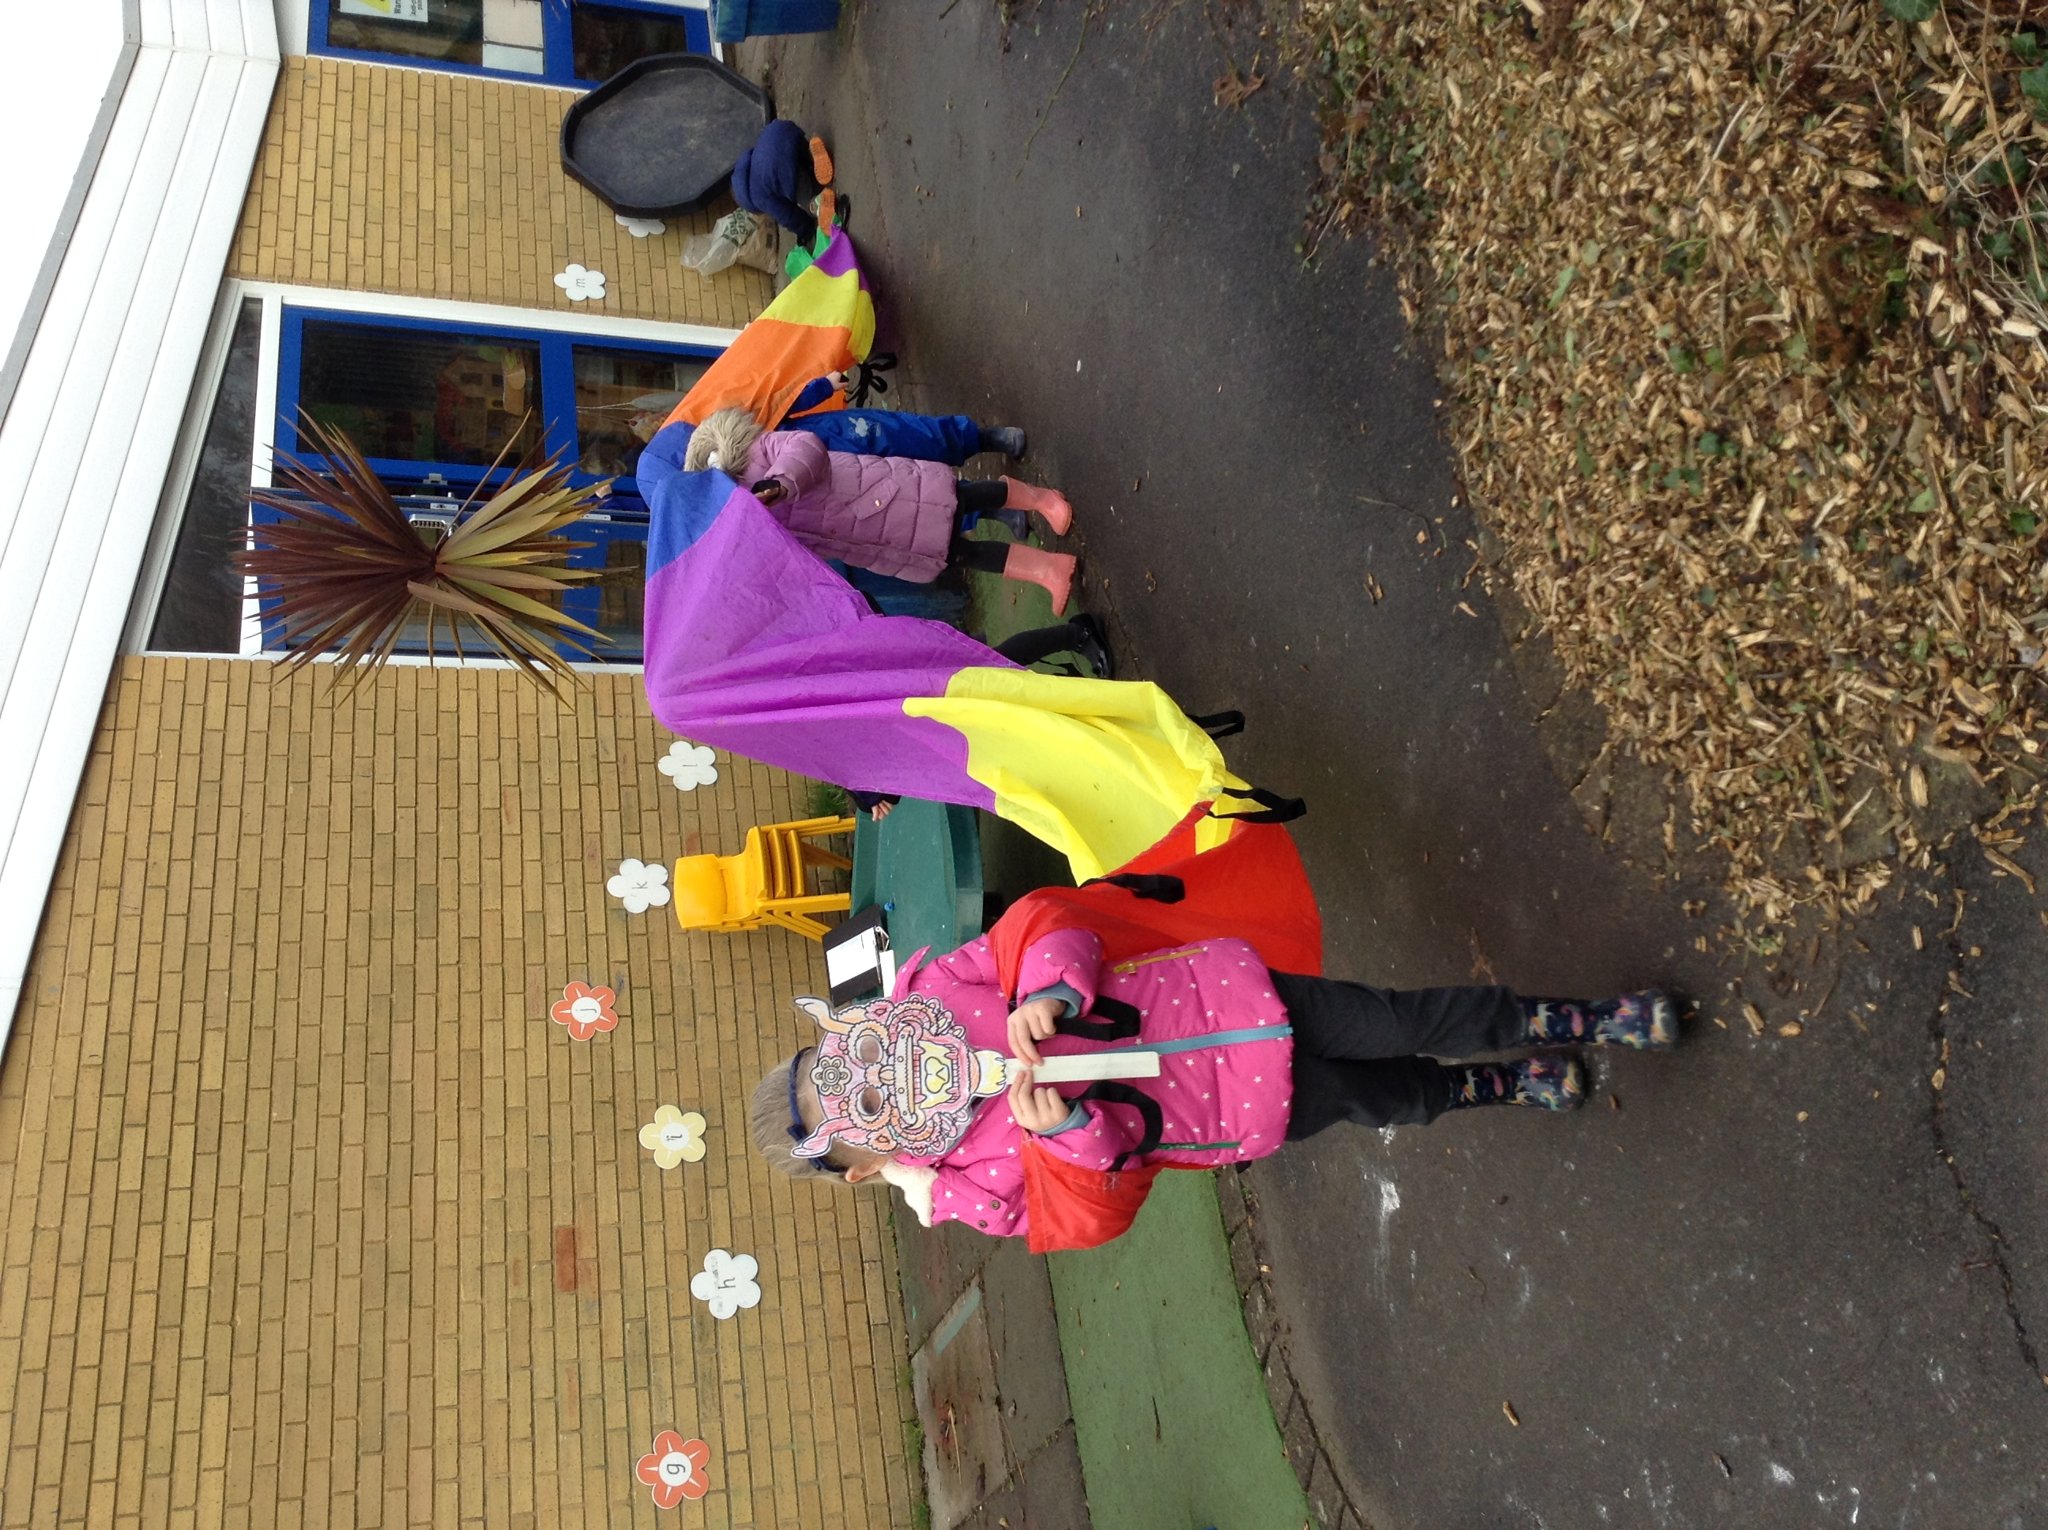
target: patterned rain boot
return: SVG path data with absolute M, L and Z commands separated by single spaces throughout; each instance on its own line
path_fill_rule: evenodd
M 1063 615 L 1069 602 L 1077 561 L 1073 555 L 1048 552 L 1020 542 L 1008 544 L 1002 574 L 1003 578 L 1037 584 L 1049 594 L 1055 615 Z
M 1512 1062 L 1465 1065 L 1452 1068 L 1452 1098 L 1449 1108 L 1458 1109 L 1491 1104 L 1510 1104 L 1561 1112 L 1578 1108 L 1585 1100 L 1585 1078 L 1582 1065 L 1575 1055 L 1531 1057 Z
M 1677 1008 L 1662 991 L 1646 990 L 1602 1001 L 1520 998 L 1529 1041 L 1545 1045 L 1591 1044 L 1625 1046 L 1638 1049 L 1668 1049 L 1676 1043 L 1678 1032 Z
M 1038 514 L 1055 536 L 1063 536 L 1071 529 L 1073 518 L 1071 506 L 1064 496 L 1053 490 L 1025 484 L 1005 475 L 1001 480 L 1006 487 L 1007 493 L 1005 508 L 1019 508 Z

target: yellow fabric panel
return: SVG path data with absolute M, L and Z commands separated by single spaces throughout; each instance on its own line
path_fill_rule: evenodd
M 994 793 L 997 813 L 1067 854 L 1077 881 L 1107 874 L 1158 842 L 1197 804 L 1211 800 L 1223 787 L 1244 785 L 1229 773 L 1215 743 L 1191 723 L 1166 693 L 1150 683 L 1083 680 L 1008 668 L 968 667 L 954 675 L 943 697 L 907 699 L 905 713 L 937 720 L 961 733 L 968 746 L 967 773 Z
M 826 276 L 814 266 L 802 274 L 772 303 L 762 316 L 789 322 L 829 328 L 843 326 L 849 333 L 849 348 L 853 358 L 865 358 L 872 346 L 875 324 L 875 311 L 871 296 L 862 289 L 859 271 L 853 269 L 836 276 Z

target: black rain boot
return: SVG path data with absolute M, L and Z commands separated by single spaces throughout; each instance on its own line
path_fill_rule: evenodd
M 1070 618 L 1068 625 L 1075 638 L 1073 651 L 1085 660 L 1095 673 L 1096 678 L 1106 680 L 1113 679 L 1115 670 L 1114 657 L 1105 632 L 1096 618 L 1089 614 L 1083 613 Z
M 983 450 L 996 451 L 1011 459 L 1019 459 L 1026 454 L 1028 443 L 1026 433 L 1021 427 L 1010 426 L 981 427 L 980 436 Z

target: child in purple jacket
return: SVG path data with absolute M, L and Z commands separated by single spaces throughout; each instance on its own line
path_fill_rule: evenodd
M 969 541 L 960 533 L 982 515 L 1000 518 L 1020 540 L 1029 530 L 1027 515 L 1037 515 L 1055 537 L 1072 528 L 1072 508 L 1063 495 L 1006 477 L 988 481 L 962 480 L 948 464 L 910 458 L 854 454 L 830 450 L 818 436 L 803 430 L 765 431 L 747 410 L 732 407 L 712 413 L 692 434 L 682 463 L 686 471 L 715 469 L 748 486 L 797 539 L 822 557 L 915 583 L 931 583 L 951 564 L 1037 584 L 1047 591 L 1056 614 L 1065 614 L 1077 561 L 1072 555 L 1042 551 L 1023 542 Z
M 764 1078 L 754 1094 L 751 1126 L 758 1150 L 781 1172 L 895 1183 L 925 1226 L 954 1219 L 995 1236 L 1028 1233 L 1021 1148 L 1026 1138 L 1081 1169 L 1108 1171 L 1149 1164 L 1196 1167 L 1256 1159 L 1343 1120 L 1370 1127 L 1427 1123 L 1447 1111 L 1497 1103 L 1566 1111 L 1583 1103 L 1585 1075 L 1576 1055 L 1552 1052 L 1507 1062 L 1448 1065 L 1433 1058 L 1587 1043 L 1665 1049 L 1677 1040 L 1676 1010 L 1667 996 L 1652 990 L 1602 1002 L 1524 999 L 1502 986 L 1395 991 L 1269 970 L 1242 939 L 1212 939 L 1105 964 L 1100 937 L 1086 928 L 1061 928 L 1026 946 L 1015 986 L 1020 1002 L 1008 1005 L 985 937 L 926 964 L 922 951 L 900 971 L 891 1000 L 931 999 L 965 1029 L 967 1047 L 1008 1053 L 1022 1061 L 1004 1092 L 974 1106 L 963 1133 L 934 1155 L 915 1152 L 925 1124 L 891 1098 L 885 1047 L 854 1048 L 850 1066 L 873 1076 L 818 1079 L 820 1070 L 846 1074 L 848 1060 L 807 1046 Z M 1156 1052 L 1160 1072 L 1135 1086 L 1038 1085 L 1030 1069 L 1044 1059 L 1114 1047 Z M 938 1047 L 925 1048 L 923 1085 L 943 1075 Z

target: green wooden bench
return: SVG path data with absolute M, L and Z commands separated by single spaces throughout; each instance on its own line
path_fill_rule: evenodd
M 872 905 L 884 905 L 891 946 L 902 961 L 927 945 L 939 952 L 949 951 L 981 932 L 984 895 L 979 815 L 968 807 L 905 799 L 879 824 L 866 813 L 857 814 L 851 880 L 852 909 L 856 913 Z

